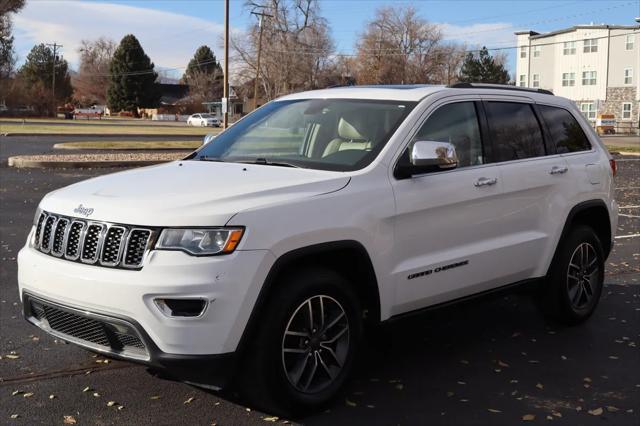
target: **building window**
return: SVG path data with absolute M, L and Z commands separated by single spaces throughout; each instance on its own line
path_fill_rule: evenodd
M 534 46 L 533 49 L 533 57 L 540 57 L 541 55 L 541 46 Z
M 625 47 L 626 50 L 633 50 L 634 46 L 634 34 L 631 34 L 626 36 L 626 40 Z
M 526 87 L 526 75 L 520 75 L 519 78 L 519 86 L 522 87 Z
M 585 39 L 584 42 L 583 52 L 586 53 L 593 53 L 598 51 L 598 47 L 597 42 L 598 44 L 598 39 Z
M 540 87 L 540 75 L 538 74 L 533 74 L 532 81 L 532 86 L 535 88 Z
M 633 69 L 631 68 L 627 68 L 625 69 L 624 70 L 624 84 L 627 85 L 633 84 Z
M 596 77 L 597 75 L 596 71 L 588 71 L 582 73 L 582 85 L 596 85 Z
M 526 58 L 527 56 L 527 50 L 526 52 L 527 47 L 525 46 L 521 46 L 520 51 L 520 58 Z
M 625 120 L 631 120 L 632 116 L 632 103 L 628 102 L 626 102 L 622 104 L 622 119 Z
M 564 42 L 563 47 L 563 55 L 575 55 L 576 53 L 576 43 L 575 41 L 572 41 L 568 42 Z
M 580 108 L 582 113 L 587 119 L 591 120 L 595 120 L 596 116 L 596 109 L 595 102 L 590 102 L 586 103 L 581 103 Z
M 566 87 L 571 86 L 575 86 L 575 73 L 563 73 L 562 76 L 562 86 Z

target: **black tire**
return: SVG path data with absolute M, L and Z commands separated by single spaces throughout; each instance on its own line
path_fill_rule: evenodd
M 561 241 L 554 259 L 538 302 L 544 313 L 563 324 L 573 325 L 582 323 L 592 315 L 599 301 L 602 292 L 604 279 L 604 253 L 601 242 L 592 228 L 582 225 L 578 225 L 571 229 L 567 236 Z
M 338 395 L 352 368 L 362 336 L 362 314 L 359 302 L 347 280 L 337 273 L 328 269 L 312 267 L 290 272 L 278 279 L 255 328 L 251 334 L 253 342 L 248 346 L 244 358 L 244 366 L 239 391 L 254 405 L 269 412 L 285 416 L 296 416 L 321 409 Z M 299 310 L 310 298 L 317 309 L 320 296 L 326 297 L 322 302 L 326 307 L 327 323 L 340 316 L 336 301 L 346 315 L 325 336 L 321 336 L 321 330 L 313 334 L 316 345 L 321 337 L 331 338 L 331 333 L 338 333 L 347 321 L 348 330 L 339 337 L 340 351 L 335 347 L 335 354 L 346 355 L 339 370 L 334 358 L 329 356 L 326 347 L 322 356 L 322 347 L 305 347 L 306 337 L 285 335 L 285 330 L 305 330 L 301 323 L 296 323 L 305 312 Z M 285 346 L 308 351 L 307 355 L 320 367 L 317 356 L 324 357 L 324 362 L 335 375 L 326 386 L 319 386 L 323 379 L 320 373 L 329 373 L 326 369 L 318 372 L 316 380 L 311 380 L 315 389 L 309 388 L 304 392 L 297 388 L 288 376 L 285 365 L 301 365 L 306 354 L 282 354 Z M 311 371 L 310 367 L 303 367 L 299 380 L 305 383 Z M 347 343 L 343 343 L 345 333 L 348 337 Z M 329 380 L 329 374 L 325 374 L 324 379 Z

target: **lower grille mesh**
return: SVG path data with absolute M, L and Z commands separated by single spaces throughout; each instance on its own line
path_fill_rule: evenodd
M 133 328 L 122 324 L 118 325 L 81 315 L 38 300 L 30 300 L 30 310 L 33 317 L 42 323 L 46 323 L 51 330 L 84 342 L 96 345 L 110 352 L 125 355 L 147 355 L 147 350 L 145 345 Z

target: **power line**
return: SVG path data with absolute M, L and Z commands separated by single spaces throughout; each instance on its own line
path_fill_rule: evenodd
M 409 56 L 421 53 L 407 53 L 397 52 L 397 50 L 392 50 L 388 53 L 383 53 L 389 51 L 369 51 L 365 52 L 348 54 L 342 53 L 329 53 L 328 56 L 335 57 L 356 57 L 360 55 L 369 56 Z M 269 49 L 269 52 L 290 54 L 309 55 L 315 56 L 328 54 L 326 51 L 300 50 L 287 50 Z M 108 77 L 115 76 L 121 77 L 124 76 L 133 76 L 151 74 L 157 72 L 153 69 L 149 70 L 142 70 L 123 73 L 90 74 L 88 75 Z M 591 38 L 593 40 L 621 37 L 638 33 L 635 31 L 630 31 L 610 36 L 603 36 Z M 501 51 L 515 49 L 522 47 L 518 45 L 513 46 L 508 46 L 485 48 L 489 51 Z M 546 46 L 557 45 L 566 43 L 566 41 L 558 42 L 538 43 L 534 46 Z M 179 67 L 172 67 L 162 68 L 162 71 L 176 71 L 186 69 L 186 65 Z M 461 54 L 478 53 L 483 49 L 465 49 Z M 199 66 L 213 63 L 218 61 L 212 60 L 201 61 L 195 64 Z M 445 55 L 445 53 L 438 52 L 435 54 Z
M 555 22 L 561 21 L 578 17 L 606 11 L 627 6 L 637 4 L 636 0 L 621 4 L 599 9 L 578 13 L 572 15 L 564 16 L 556 18 L 552 18 L 534 22 L 525 23 L 520 26 L 529 26 L 538 25 Z M 457 34 L 458 36 L 462 36 L 471 35 L 490 32 L 499 31 L 510 28 L 511 27 L 504 27 L 502 28 L 496 28 L 469 32 Z

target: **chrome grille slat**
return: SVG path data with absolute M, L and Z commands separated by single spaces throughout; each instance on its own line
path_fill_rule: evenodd
M 147 229 L 136 228 L 132 228 L 127 238 L 126 249 L 122 263 L 124 267 L 130 268 L 134 268 L 141 264 L 151 236 L 151 231 Z
M 69 227 L 69 232 L 67 236 L 67 241 L 65 245 L 65 258 L 72 260 L 78 260 L 80 253 L 80 243 L 81 237 L 85 226 L 85 222 L 74 220 Z
M 100 258 L 100 264 L 107 266 L 113 266 L 118 264 L 125 246 L 126 241 L 125 237 L 127 233 L 127 229 L 121 226 L 114 225 L 109 227 L 106 231 L 102 247 Z
M 59 218 L 56 223 L 55 227 L 53 231 L 51 247 L 51 254 L 57 257 L 63 256 L 64 252 L 64 238 L 66 234 L 66 230 L 69 223 L 69 220 L 65 218 Z
M 44 221 L 47 216 L 46 212 L 41 212 L 36 223 L 35 233 L 34 238 L 34 243 L 35 247 L 39 247 L 41 242 L 42 229 L 44 222 Z
M 53 228 L 57 220 L 56 216 L 48 215 L 44 222 L 42 231 L 41 238 L 40 250 L 45 253 L 50 253 L 51 245 Z
M 132 269 L 141 269 L 146 253 L 150 248 L 156 232 L 152 229 L 96 221 L 90 221 L 69 217 L 53 215 L 43 211 L 38 218 L 32 244 L 34 248 L 43 253 L 67 260 L 108 267 Z
M 106 224 L 90 222 L 86 228 L 82 244 L 82 248 L 80 258 L 82 262 L 94 264 L 98 259 L 104 230 L 106 226 Z

